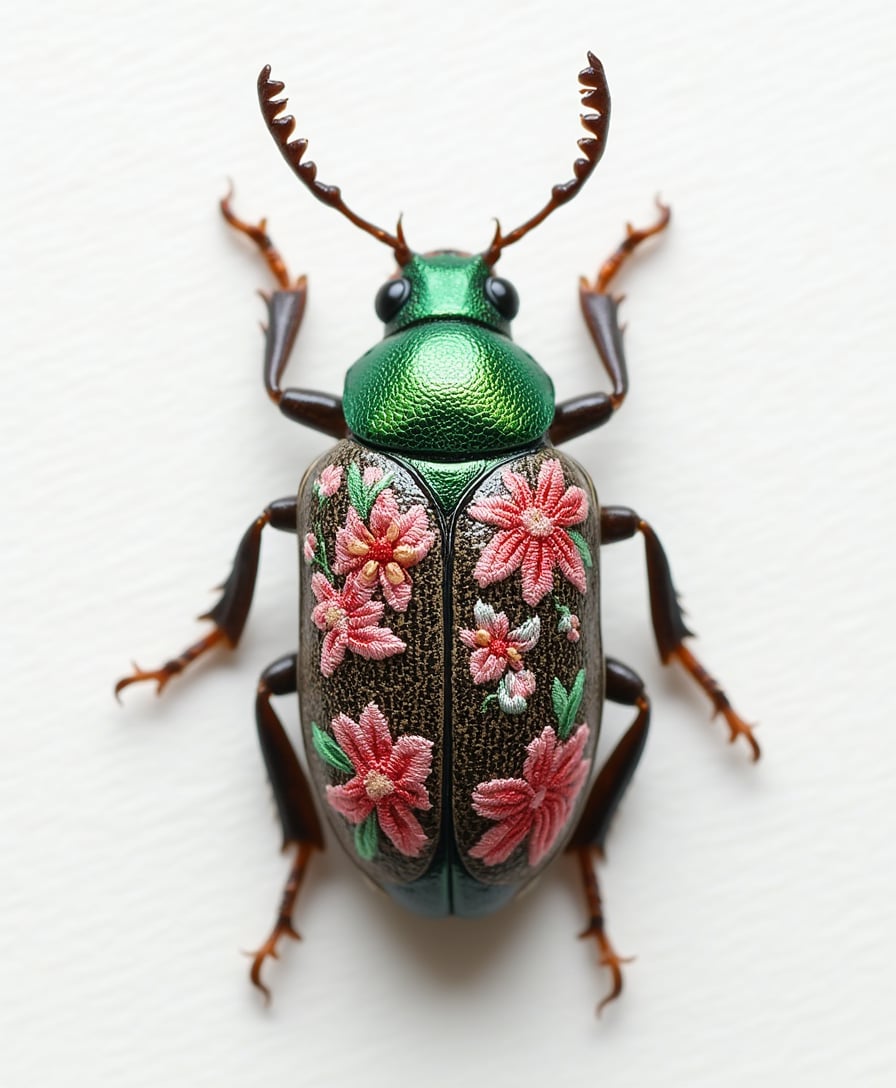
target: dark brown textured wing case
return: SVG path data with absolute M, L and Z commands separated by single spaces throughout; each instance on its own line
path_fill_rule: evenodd
M 346 440 L 322 457 L 306 474 L 299 491 L 298 530 L 302 556 L 298 682 L 303 730 L 310 771 L 321 805 L 346 850 L 376 882 L 407 883 L 421 875 L 429 866 L 439 837 L 443 788 L 444 706 L 444 569 L 441 530 L 433 503 L 406 469 L 386 455 Z
M 453 621 L 451 635 L 451 805 L 459 860 L 471 875 L 485 883 L 515 883 L 529 880 L 567 841 L 585 797 L 599 731 L 604 682 L 599 620 L 599 508 L 591 480 L 575 462 L 551 447 L 510 460 L 490 473 L 461 502 L 453 531 L 451 585 Z M 577 699 L 577 678 L 584 669 L 579 707 L 569 706 Z

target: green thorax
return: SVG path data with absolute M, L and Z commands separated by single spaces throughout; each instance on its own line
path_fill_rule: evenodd
M 432 459 L 456 461 L 517 449 L 539 439 L 550 425 L 554 410 L 553 382 L 533 358 L 510 339 L 510 323 L 499 314 L 483 290 L 490 271 L 481 256 L 470 257 L 443 253 L 423 257 L 415 255 L 401 272 L 411 285 L 408 299 L 395 318 L 386 325 L 384 339 L 362 357 L 346 373 L 343 404 L 348 427 L 359 439 L 381 448 Z

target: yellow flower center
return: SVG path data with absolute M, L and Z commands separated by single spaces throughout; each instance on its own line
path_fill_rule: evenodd
M 522 525 L 529 534 L 538 537 L 550 536 L 554 530 L 553 521 L 540 508 L 531 507 L 523 511 L 521 517 Z
M 346 614 L 344 610 L 335 606 L 330 606 L 325 613 L 325 620 L 328 630 L 332 629 L 345 619 Z
M 394 792 L 395 788 L 394 784 L 386 775 L 379 771 L 371 770 L 364 779 L 364 784 L 365 790 L 369 798 L 376 802 L 386 797 Z

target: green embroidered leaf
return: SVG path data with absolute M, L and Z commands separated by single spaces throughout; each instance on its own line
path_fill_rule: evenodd
M 312 739 L 315 750 L 323 761 L 338 770 L 348 774 L 354 774 L 356 770 L 335 739 L 321 729 L 316 723 L 312 722 Z
M 551 691 L 553 709 L 558 721 L 561 726 L 565 719 L 568 700 L 568 695 L 564 686 L 559 678 L 555 677 L 552 684 L 552 693 Z
M 387 487 L 393 482 L 394 474 L 390 472 L 383 476 L 380 480 L 375 482 L 366 489 L 366 494 L 368 502 L 368 510 L 371 508 L 377 496 Z
M 327 551 L 320 524 L 315 525 L 315 536 L 317 543 L 312 561 L 312 563 L 317 563 L 323 570 L 328 580 L 333 581 L 333 574 L 328 562 Z
M 497 695 L 493 693 L 486 696 L 483 700 L 480 707 L 480 713 L 484 713 L 490 703 L 497 700 Z
M 571 731 L 579 711 L 583 697 L 585 680 L 585 669 L 580 669 L 576 676 L 569 694 L 565 718 L 558 733 L 561 740 L 565 740 Z
M 361 518 L 366 518 L 369 511 L 367 500 L 366 489 L 363 482 L 358 464 L 354 461 L 349 467 L 347 477 L 347 483 L 350 501 Z
M 552 684 L 552 704 L 558 722 L 557 735 L 560 740 L 566 740 L 572 729 L 583 698 L 586 671 L 582 668 L 577 674 L 568 693 L 561 681 L 555 677 Z
M 579 552 L 585 567 L 589 569 L 593 567 L 593 561 L 589 545 L 581 533 L 572 529 L 567 529 L 567 532 Z
M 356 827 L 354 836 L 356 849 L 360 857 L 369 861 L 376 857 L 378 850 L 378 828 L 375 813 L 371 813 L 361 824 Z

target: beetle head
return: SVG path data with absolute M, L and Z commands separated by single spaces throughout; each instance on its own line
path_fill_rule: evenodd
M 400 273 L 383 284 L 376 296 L 375 309 L 385 326 L 384 334 L 388 336 L 397 331 L 422 322 L 448 318 L 475 322 L 509 336 L 510 323 L 515 316 L 519 305 L 516 291 L 508 281 L 493 276 L 482 255 L 471 256 L 453 251 L 442 251 L 423 255 L 415 255 L 401 268 Z

